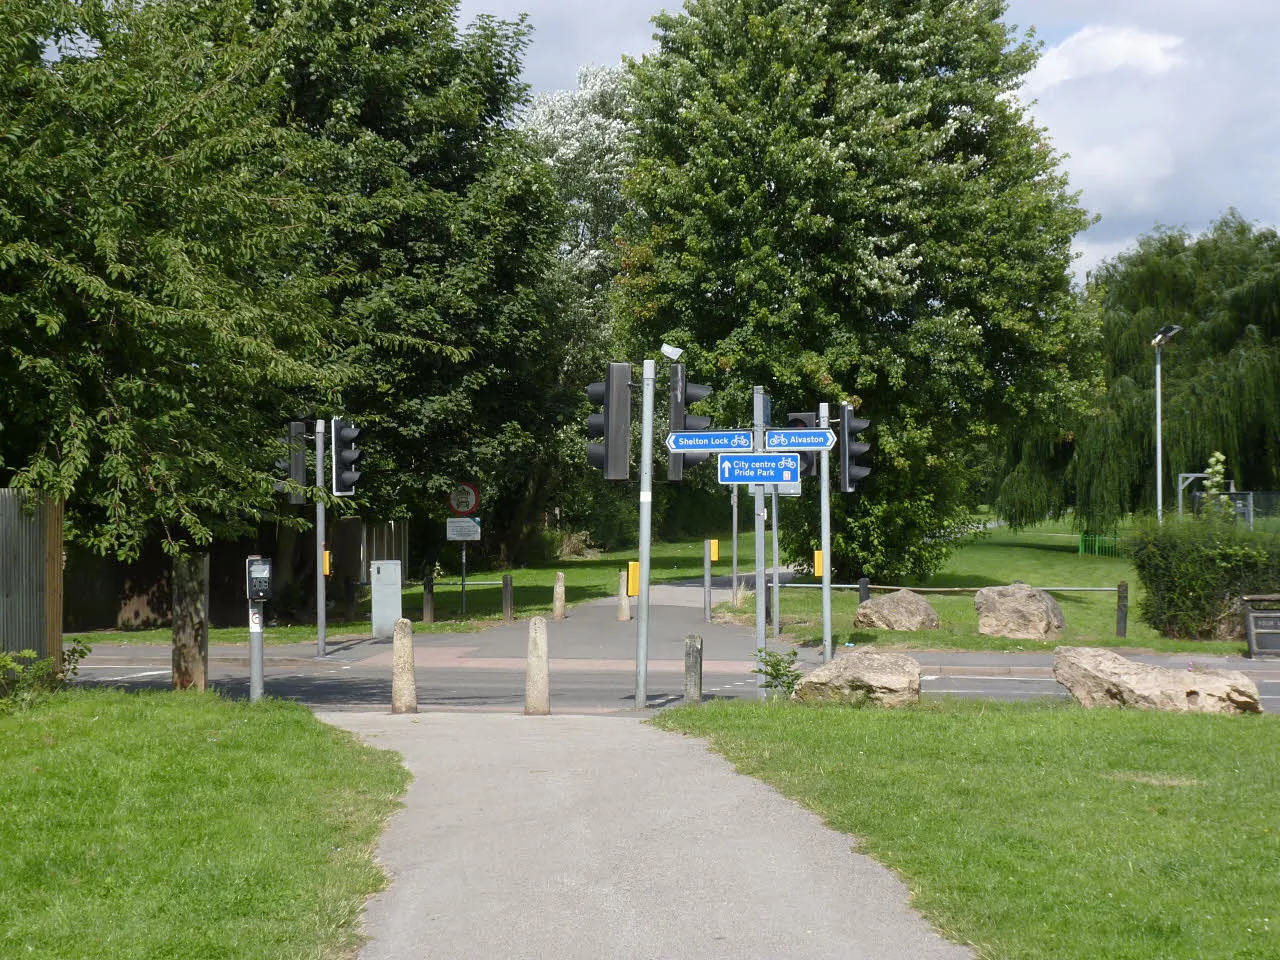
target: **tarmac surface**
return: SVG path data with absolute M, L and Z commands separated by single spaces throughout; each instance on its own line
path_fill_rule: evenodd
M 386 713 L 318 713 L 320 719 L 352 731 L 372 745 L 398 750 L 415 777 L 404 804 L 384 834 L 377 853 L 393 882 L 366 907 L 365 928 L 370 937 L 360 960 L 404 960 L 408 958 L 551 958 L 557 960 L 700 958 L 704 960 L 873 960 L 960 960 L 973 954 L 945 940 L 908 906 L 908 889 L 890 870 L 852 849 L 853 838 L 825 827 L 816 816 L 754 779 L 738 774 L 699 740 L 666 733 L 632 718 L 442 713 L 392 716 Z

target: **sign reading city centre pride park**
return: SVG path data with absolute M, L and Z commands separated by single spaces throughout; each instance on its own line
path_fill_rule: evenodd
M 798 455 L 790 453 L 720 453 L 718 460 L 718 479 L 721 484 L 781 484 L 792 483 L 799 480 L 801 463 Z

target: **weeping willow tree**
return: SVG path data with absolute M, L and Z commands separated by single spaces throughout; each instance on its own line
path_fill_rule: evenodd
M 1131 511 L 1154 508 L 1155 404 L 1153 335 L 1170 323 L 1184 328 L 1162 351 L 1163 451 L 1166 500 L 1176 499 L 1178 472 L 1202 472 L 1216 449 L 1226 454 L 1229 474 L 1239 489 L 1280 489 L 1280 239 L 1274 230 L 1257 228 L 1232 210 L 1199 236 L 1164 228 L 1141 238 L 1135 248 L 1102 265 L 1089 279 L 1083 307 L 1099 312 L 1102 332 L 1101 359 L 1107 387 L 1096 410 L 1057 431 L 1035 431 L 1022 443 L 1000 490 L 997 509 L 1010 523 L 1026 523 L 1073 509 L 1077 526 L 1086 531 L 1106 531 Z

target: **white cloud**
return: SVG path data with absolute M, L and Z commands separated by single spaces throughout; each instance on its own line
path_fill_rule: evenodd
M 1171 143 L 1157 131 L 1141 130 L 1121 136 L 1117 141 L 1082 146 L 1074 153 L 1068 163 L 1073 179 L 1089 187 L 1089 201 L 1110 211 L 1147 214 L 1159 212 L 1162 184 L 1175 173 L 1175 150 Z
M 1127 26 L 1090 25 L 1078 31 L 1059 45 L 1048 50 L 1026 79 L 1023 89 L 1031 97 L 1060 84 L 1086 77 L 1123 71 L 1130 71 L 1148 75 L 1157 75 L 1169 72 L 1185 62 L 1179 52 L 1184 39 L 1171 34 L 1149 32 Z

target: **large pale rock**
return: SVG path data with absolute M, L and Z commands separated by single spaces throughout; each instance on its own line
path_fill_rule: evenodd
M 925 629 L 936 629 L 941 626 L 938 614 L 926 599 L 910 590 L 903 589 L 895 592 L 870 599 L 859 605 L 854 621 L 856 627 L 885 629 L 899 631 L 913 631 Z
M 1252 680 L 1239 671 L 1198 669 L 1194 670 L 1176 670 L 1129 660 L 1105 649 L 1062 646 L 1056 649 L 1053 671 L 1055 678 L 1085 707 L 1114 706 L 1182 712 L 1217 713 L 1258 713 L 1262 711 L 1257 688 Z
M 1065 620 L 1058 604 L 1047 592 L 1019 583 L 1005 586 L 986 587 L 976 591 L 974 605 L 979 614 L 979 634 L 1018 639 L 1053 640 L 1060 638 L 1065 630 Z
M 889 707 L 907 706 L 918 702 L 920 691 L 920 670 L 918 662 L 906 655 L 866 649 L 845 654 L 816 669 L 798 682 L 792 697 L 793 701 L 806 703 L 839 702 L 861 704 L 869 701 Z

